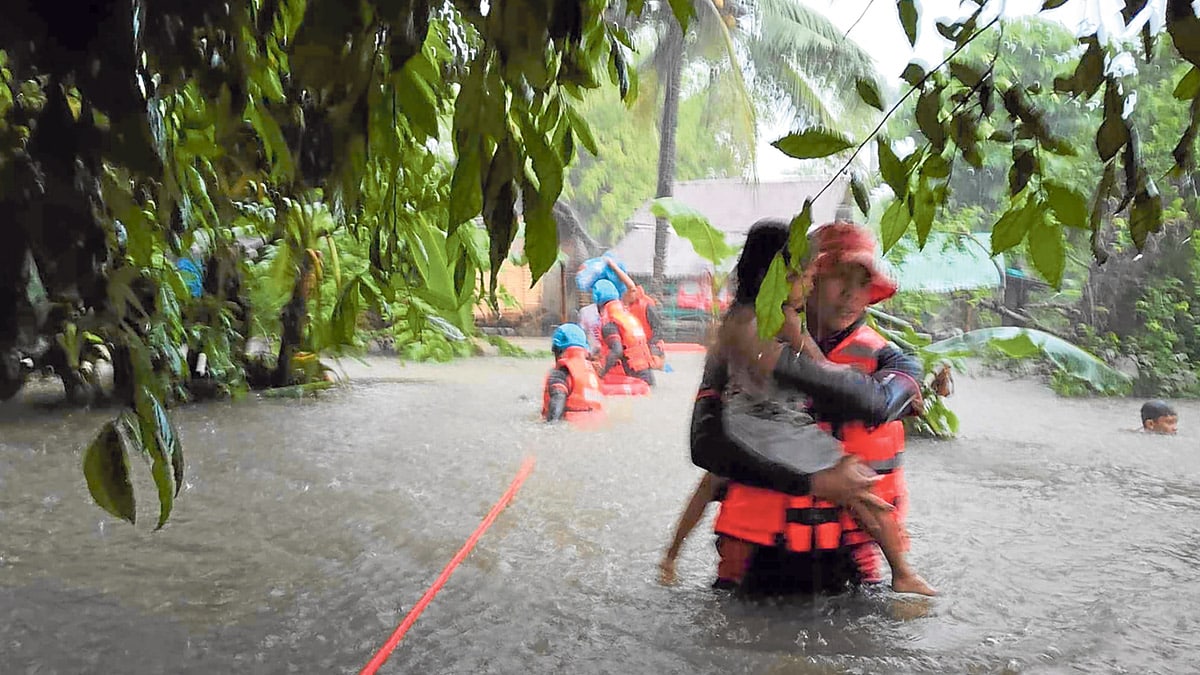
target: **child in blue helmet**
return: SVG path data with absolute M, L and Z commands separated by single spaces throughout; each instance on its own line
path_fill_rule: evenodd
M 603 395 L 600 390 L 599 379 L 591 362 L 587 336 L 579 325 L 569 322 L 558 327 L 552 337 L 552 349 L 556 363 L 547 376 L 544 388 L 542 416 L 547 423 L 564 419 L 571 421 L 587 418 L 594 418 L 603 415 Z
M 595 283 L 593 297 L 601 316 L 600 377 L 605 377 L 609 372 L 641 379 L 651 386 L 655 384 L 653 369 L 654 360 L 644 328 L 634 315 L 627 310 L 621 301 L 617 288 L 610 280 L 603 279 Z

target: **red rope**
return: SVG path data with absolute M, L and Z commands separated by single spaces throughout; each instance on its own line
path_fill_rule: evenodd
M 444 568 L 432 585 L 405 617 L 395 631 L 365 667 L 360 671 L 360 675 L 373 675 L 385 662 L 404 636 L 441 588 L 446 583 L 456 567 L 462 562 L 476 544 L 479 539 L 513 498 L 521 486 L 533 469 L 535 461 L 533 457 L 527 457 L 523 462 L 517 474 L 506 491 L 459 550 Z

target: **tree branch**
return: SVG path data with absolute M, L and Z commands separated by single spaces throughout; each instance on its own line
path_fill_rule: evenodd
M 842 166 L 811 200 L 815 203 L 840 175 L 846 171 L 864 147 L 874 138 L 900 106 L 935 73 L 945 66 L 968 45 L 998 22 L 1001 17 L 997 16 L 957 47 L 935 67 L 931 69 L 894 104 L 884 115 L 876 126 L 858 146 Z

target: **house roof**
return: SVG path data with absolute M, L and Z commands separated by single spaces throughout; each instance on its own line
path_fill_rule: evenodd
M 790 219 L 800 211 L 805 200 L 817 194 L 829 179 L 816 178 L 771 182 L 751 182 L 740 179 L 721 179 L 677 182 L 674 187 L 674 198 L 704 214 L 713 226 L 724 233 L 728 243 L 736 248 L 741 246 L 750 227 L 758 220 L 769 217 Z M 629 230 L 612 250 L 626 265 L 630 275 L 650 276 L 653 269 L 655 219 L 648 200 L 627 222 Z M 682 278 L 702 275 L 711 269 L 711 265 L 697 254 L 688 241 L 679 237 L 671 229 L 668 242 L 666 278 Z M 814 225 L 833 221 L 846 192 L 846 179 L 838 178 L 813 205 Z
M 920 291 L 938 293 L 981 288 L 996 288 L 1004 285 L 1000 270 L 1004 267 L 1003 255 L 991 258 L 989 248 L 976 237 L 955 235 L 943 232 L 930 232 L 924 250 L 914 250 L 907 253 L 900 262 L 884 261 L 887 270 L 898 282 L 901 291 Z

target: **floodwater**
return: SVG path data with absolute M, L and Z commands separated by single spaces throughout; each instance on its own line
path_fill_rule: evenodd
M 350 365 L 353 384 L 304 401 L 249 400 L 192 405 L 175 410 L 188 458 L 186 483 L 168 527 L 151 533 L 157 506 L 147 472 L 136 459 L 139 525 L 116 522 L 90 503 L 79 467 L 80 450 L 110 412 L 53 407 L 33 396 L 0 407 L 0 673 L 352 673 L 364 665 L 501 495 L 527 454 L 538 458 L 533 475 L 390 657 L 383 673 L 889 673 L 1194 672 L 1200 639 L 1200 405 L 1182 404 L 1179 437 L 1147 437 L 1121 430 L 1137 427 L 1138 400 L 1062 400 L 1034 382 L 961 376 L 952 403 L 964 421 L 958 441 L 913 441 L 908 456 L 914 564 L 944 595 L 930 601 L 878 593 L 751 604 L 708 589 L 715 561 L 709 519 L 694 533 L 680 559 L 681 585 L 665 589 L 655 583 L 656 561 L 700 472 L 689 463 L 685 439 L 701 357 L 678 354 L 653 398 L 613 401 L 610 427 L 587 433 L 537 424 L 544 361 L 496 358 L 407 367 L 381 358 Z

